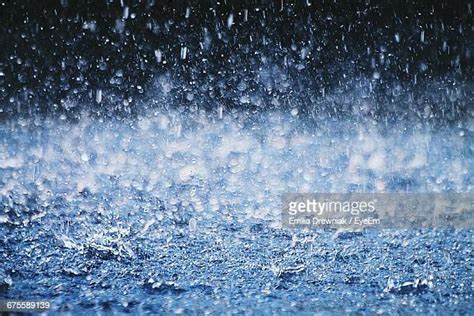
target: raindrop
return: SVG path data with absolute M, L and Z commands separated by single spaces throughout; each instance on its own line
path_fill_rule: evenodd
M 230 13 L 227 19 L 227 27 L 229 30 L 232 26 L 234 22 L 234 16 L 231 12 L 231 15 Z
M 124 20 L 128 19 L 129 15 L 129 7 L 127 6 L 125 6 L 123 10 L 123 14 L 122 15 L 123 19 L 126 19 Z
M 186 46 L 182 46 L 184 47 L 181 47 L 180 58 L 183 60 L 185 60 L 187 56 L 187 54 L 188 48 Z
M 162 61 L 162 53 L 160 49 L 158 49 L 154 51 L 157 62 L 157 63 L 161 63 Z
M 102 99 L 102 91 L 101 89 L 97 89 L 96 92 L 96 99 L 95 99 L 97 103 L 101 103 Z

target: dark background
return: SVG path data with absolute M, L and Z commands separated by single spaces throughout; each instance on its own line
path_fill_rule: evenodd
M 450 119 L 462 117 L 473 104 L 472 84 L 474 47 L 472 3 L 468 1 L 242 1 L 117 1 L 107 0 L 85 1 L 62 0 L 54 1 L 0 1 L 0 116 L 5 117 L 20 113 L 27 116 L 37 113 L 64 114 L 73 117 L 85 109 L 99 115 L 132 115 L 140 112 L 142 108 L 173 106 L 185 110 L 199 108 L 214 110 L 218 105 L 230 109 L 242 108 L 256 112 L 261 108 L 298 108 L 299 113 L 341 115 L 354 112 L 363 107 L 366 114 L 379 117 L 426 113 Z M 180 55 L 185 46 L 188 50 L 185 59 Z M 229 29 L 228 20 L 231 13 L 234 23 Z M 156 57 L 161 50 L 161 63 Z

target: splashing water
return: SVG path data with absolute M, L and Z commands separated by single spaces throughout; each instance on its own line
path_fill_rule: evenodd
M 213 310 L 252 311 L 257 301 L 262 311 L 304 310 L 315 306 L 331 311 L 357 311 L 360 298 L 364 295 L 369 311 L 380 310 L 377 303 L 382 296 L 395 302 L 381 309 L 385 312 L 416 309 L 433 310 L 423 301 L 429 296 L 452 292 L 452 286 L 459 286 L 455 296 L 460 303 L 473 298 L 469 282 L 470 230 L 450 231 L 372 231 L 334 234 L 329 231 L 289 232 L 279 227 L 281 194 L 285 192 L 333 192 L 448 191 L 469 192 L 472 188 L 472 131 L 451 126 L 435 130 L 427 126 L 391 126 L 369 121 L 305 120 L 296 113 L 270 112 L 252 116 L 237 112 L 217 115 L 199 111 L 193 113 L 156 110 L 138 118 L 121 120 L 84 117 L 77 123 L 48 119 L 38 124 L 33 120 L 11 121 L 1 127 L 1 195 L 0 234 L 5 237 L 0 246 L 10 261 L 0 269 L 0 287 L 14 295 L 30 291 L 36 295 L 57 297 L 54 302 L 59 310 L 67 303 L 77 312 L 91 308 L 129 312 L 169 312 Z M 442 301 L 437 305 L 436 311 L 452 310 L 469 311 L 473 306 Z M 226 307 L 211 307 L 206 303 L 215 299 Z M 23 272 L 36 270 L 34 278 L 22 278 Z M 413 302 L 405 306 L 404 295 L 412 295 Z M 447 258 L 449 249 L 457 249 Z M 247 294 L 235 292 L 240 288 Z
M 156 111 L 150 115 L 133 120 L 105 121 L 85 117 L 77 124 L 51 121 L 39 127 L 23 121 L 2 127 L 3 140 L 2 147 L 2 195 L 17 194 L 37 194 L 41 201 L 60 195 L 68 200 L 85 191 L 95 194 L 107 193 L 112 187 L 120 192 L 139 192 L 167 200 L 174 199 L 186 200 L 201 212 L 210 213 L 233 205 L 233 215 L 273 219 L 280 203 L 279 198 L 283 192 L 391 192 L 396 191 L 437 192 L 452 191 L 465 192 L 471 190 L 472 144 L 470 136 L 462 135 L 457 128 L 446 128 L 436 131 L 420 127 L 414 131 L 400 131 L 401 126 L 387 128 L 370 121 L 356 123 L 348 122 L 313 122 L 308 127 L 303 119 L 277 112 L 270 112 L 254 118 L 242 115 L 227 115 L 221 119 L 200 112 L 196 114 Z

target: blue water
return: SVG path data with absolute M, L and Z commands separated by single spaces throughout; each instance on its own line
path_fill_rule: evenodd
M 304 314 L 363 313 L 473 313 L 473 277 L 472 229 L 429 229 L 348 231 L 322 230 L 301 231 L 282 228 L 280 222 L 281 194 L 285 192 L 471 192 L 473 180 L 473 132 L 469 127 L 451 126 L 436 128 L 406 124 L 390 125 L 368 120 L 350 121 L 309 121 L 294 113 L 270 112 L 251 116 L 244 113 L 186 113 L 156 110 L 140 117 L 123 120 L 83 117 L 76 123 L 58 119 L 10 120 L 0 127 L 0 298 L 44 298 L 53 301 L 52 312 L 95 313 L 216 313 L 239 314 L 300 313 Z

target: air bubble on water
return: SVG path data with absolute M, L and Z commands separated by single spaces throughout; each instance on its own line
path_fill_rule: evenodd
M 88 162 L 89 160 L 89 155 L 87 153 L 83 153 L 81 156 L 81 160 L 84 162 Z

